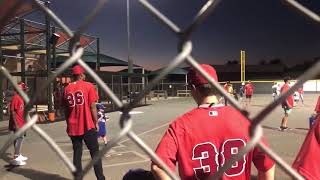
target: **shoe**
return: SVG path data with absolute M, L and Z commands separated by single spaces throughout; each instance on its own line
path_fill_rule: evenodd
M 292 130 L 290 128 L 282 126 L 280 126 L 279 129 L 281 131 Z
M 16 166 L 22 166 L 26 165 L 26 162 L 25 161 L 13 159 L 13 160 L 10 161 L 10 164 Z
M 20 154 L 19 156 L 14 159 L 20 161 L 24 161 L 28 160 L 28 157 L 26 157 Z

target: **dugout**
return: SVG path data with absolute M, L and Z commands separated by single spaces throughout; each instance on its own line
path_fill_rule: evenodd
M 188 90 L 186 85 L 187 83 L 187 73 L 188 71 L 182 68 L 176 67 L 159 82 L 152 90 L 163 90 L 167 91 L 169 97 L 170 96 L 177 96 L 177 91 L 180 90 Z M 164 68 L 160 68 L 160 69 L 153 71 L 148 74 L 148 79 L 149 83 L 151 81 L 158 75 L 162 72 Z

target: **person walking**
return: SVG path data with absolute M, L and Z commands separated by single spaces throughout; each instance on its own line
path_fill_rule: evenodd
M 82 152 L 83 140 L 90 152 L 91 158 L 97 155 L 99 151 L 99 146 L 97 138 L 97 132 L 96 130 L 98 121 L 97 120 L 97 114 L 96 103 L 99 98 L 93 84 L 85 81 L 85 77 L 86 78 L 84 69 L 79 65 L 77 65 L 72 68 L 73 82 L 69 83 L 64 90 L 65 112 L 66 117 L 67 121 L 67 132 L 72 141 L 73 149 L 73 162 L 77 170 L 75 175 L 79 175 L 82 171 Z M 105 178 L 103 172 L 101 158 L 94 164 L 94 170 L 97 180 L 104 180 Z

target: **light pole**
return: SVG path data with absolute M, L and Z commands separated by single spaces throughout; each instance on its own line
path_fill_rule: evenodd
M 130 51 L 131 51 L 130 46 L 130 37 L 131 39 L 130 34 L 130 4 L 129 0 L 127 0 L 127 48 L 128 58 L 127 56 L 128 60 L 128 93 L 130 93 L 130 88 L 131 90 L 130 86 L 131 82 L 130 73 L 133 73 L 132 67 L 133 65 L 133 63 L 130 57 L 131 56 Z

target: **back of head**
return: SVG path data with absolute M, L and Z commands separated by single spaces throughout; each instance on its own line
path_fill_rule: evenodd
M 287 76 L 284 78 L 284 82 L 286 83 L 289 82 L 290 78 L 291 77 Z
M 204 96 L 215 95 L 216 93 L 209 83 L 209 81 L 203 76 L 194 68 L 190 68 L 188 73 L 187 75 L 188 81 L 188 85 L 191 86 L 192 86 L 199 90 L 200 93 Z M 213 80 L 214 81 L 218 81 L 218 77 L 215 70 L 212 66 L 205 64 L 200 64 L 200 66 Z
M 124 175 L 123 180 L 154 180 L 154 178 L 151 172 L 149 171 L 147 171 L 143 169 L 134 169 L 130 170 Z
M 18 85 L 18 86 L 21 90 L 26 91 L 28 89 L 27 85 L 23 82 L 19 82 Z
M 76 80 L 80 79 L 81 75 L 82 75 L 86 72 L 85 71 L 80 65 L 77 65 L 73 67 L 72 70 L 72 74 L 75 80 Z
M 96 104 L 96 107 L 98 110 L 102 109 L 106 109 L 105 108 L 103 104 L 98 104 L 100 103 Z

